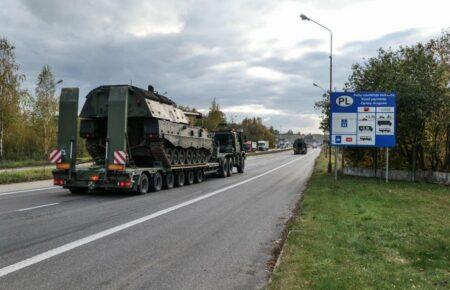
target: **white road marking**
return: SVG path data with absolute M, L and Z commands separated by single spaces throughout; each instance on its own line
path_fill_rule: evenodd
M 59 203 L 49 203 L 51 204 L 46 204 L 32 207 L 19 209 L 12 211 L 15 212 L 20 212 L 27 211 L 39 208 L 51 206 L 61 204 Z
M 54 186 L 50 187 L 38 188 L 26 190 L 14 191 L 7 192 L 1 193 L 0 192 L 0 196 L 15 194 L 20 193 L 30 192 L 34 191 L 47 190 L 49 189 L 62 188 L 58 186 Z
M 173 206 L 140 218 L 114 227 L 66 244 L 24 260 L 0 269 L 0 277 L 2 277 L 32 265 L 48 259 L 97 240 L 102 238 L 124 230 L 147 221 L 151 220 L 163 215 L 211 197 L 228 190 L 234 188 L 262 177 L 273 172 L 302 159 L 307 155 L 297 158 L 277 167 L 245 180 L 212 192 Z

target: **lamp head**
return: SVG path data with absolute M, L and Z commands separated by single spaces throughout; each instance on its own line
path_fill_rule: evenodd
M 301 13 L 300 18 L 305 21 L 309 21 L 311 19 L 306 16 L 307 15 L 302 14 Z

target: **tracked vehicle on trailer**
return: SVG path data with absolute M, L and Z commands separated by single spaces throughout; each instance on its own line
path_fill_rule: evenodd
M 181 111 L 172 100 L 155 92 L 151 86 L 146 90 L 126 85 L 102 86 L 93 90 L 87 95 L 85 103 L 78 118 L 78 102 L 79 90 L 75 88 L 63 88 L 61 92 L 58 137 L 58 148 L 52 153 L 52 159 L 56 164 L 56 168 L 53 172 L 55 184 L 68 189 L 72 192 L 84 192 L 96 190 L 124 190 L 142 193 L 202 182 L 205 175 L 214 174 L 223 177 L 231 176 L 234 166 L 240 174 L 245 168 L 245 155 L 242 132 L 231 130 L 208 132 L 204 127 L 190 126 L 188 117 L 197 114 Z M 93 160 L 93 165 L 87 168 L 80 168 L 76 163 L 78 137 L 85 139 L 87 150 Z M 81 124 L 78 130 L 78 119 Z

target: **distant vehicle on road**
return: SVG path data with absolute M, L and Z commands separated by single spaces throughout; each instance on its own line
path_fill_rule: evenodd
M 255 152 L 257 149 L 257 142 L 250 141 L 246 141 L 244 144 L 244 148 L 246 152 Z
M 299 138 L 295 140 L 293 146 L 294 154 L 307 154 L 307 145 L 304 140 Z
M 257 142 L 257 150 L 260 151 L 268 151 L 269 149 L 269 141 L 263 140 Z

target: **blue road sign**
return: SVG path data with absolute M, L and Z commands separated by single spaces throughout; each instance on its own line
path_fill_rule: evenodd
M 377 147 L 394 147 L 396 143 L 396 93 L 364 92 L 336 92 L 331 94 L 331 143 L 335 146 Z

